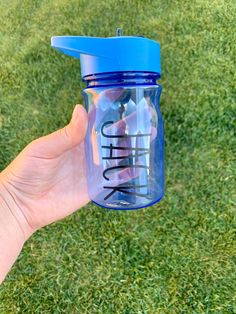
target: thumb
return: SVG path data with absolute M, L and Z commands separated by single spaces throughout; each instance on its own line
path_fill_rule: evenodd
M 76 105 L 74 109 L 70 123 L 63 128 L 56 131 L 48 135 L 35 140 L 29 145 L 30 149 L 32 155 L 35 155 L 39 157 L 43 156 L 45 158 L 52 158 L 56 157 L 75 146 L 79 144 L 84 140 L 86 133 L 88 120 L 86 111 L 82 105 Z

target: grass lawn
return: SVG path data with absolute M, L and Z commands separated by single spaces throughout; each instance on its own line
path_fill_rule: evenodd
M 38 231 L 26 244 L 18 260 L 0 290 L 0 314 L 33 313 L 129 314 L 184 313 L 236 313 L 236 215 L 234 198 L 235 188 L 236 123 L 235 86 L 236 3 L 232 0 L 157 1 L 141 0 L 120 1 L 104 0 L 49 0 L 45 1 L 15 0 L 1 0 L 0 16 L 0 171 L 32 140 L 64 126 L 69 121 L 74 105 L 82 102 L 81 90 L 85 86 L 81 82 L 79 61 L 58 53 L 50 47 L 50 37 L 54 35 L 114 36 L 117 27 L 122 27 L 124 35 L 143 35 L 161 42 L 162 62 L 162 80 L 163 89 L 161 104 L 165 125 L 165 161 L 166 191 L 165 198 L 156 205 L 136 211 L 109 211 L 90 204 L 68 218 Z

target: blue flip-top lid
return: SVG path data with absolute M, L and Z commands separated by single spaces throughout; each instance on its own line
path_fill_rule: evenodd
M 134 36 L 120 36 L 120 32 L 118 28 L 118 36 L 105 38 L 99 37 L 75 36 L 56 36 L 51 38 L 51 46 L 56 49 L 64 53 L 73 57 L 80 58 L 81 64 L 81 71 L 82 77 L 95 74 L 103 73 L 132 71 L 145 72 L 155 72 L 159 77 L 161 73 L 160 56 L 160 44 L 153 40 L 144 37 Z

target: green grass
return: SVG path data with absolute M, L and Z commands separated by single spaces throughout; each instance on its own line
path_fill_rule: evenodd
M 82 103 L 81 91 L 84 86 L 81 82 L 79 61 L 59 54 L 50 47 L 50 37 L 54 35 L 73 35 L 114 36 L 117 27 L 122 27 L 125 35 L 143 35 L 161 42 L 163 76 L 161 82 L 163 86 L 161 106 L 165 123 L 165 145 L 166 191 L 165 198 L 158 204 L 138 211 L 126 212 L 109 211 L 90 204 L 68 218 L 38 231 L 27 243 L 13 269 L 0 289 L 0 313 L 62 313 L 101 314 L 212 313 L 216 314 L 236 313 L 236 222 L 234 205 L 236 138 L 234 133 L 236 125 L 235 84 L 236 5 L 234 0 L 162 1 L 63 0 L 31 1 L 2 0 L 0 14 L 0 87 L 0 166 L 1 170 L 32 140 L 65 125 L 68 121 L 75 103 Z

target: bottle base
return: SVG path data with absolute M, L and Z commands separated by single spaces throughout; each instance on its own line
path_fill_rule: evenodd
M 160 201 L 161 201 L 164 196 L 164 192 L 158 199 L 147 204 L 142 204 L 138 205 L 138 204 L 129 203 L 128 201 L 117 200 L 111 201 L 113 202 L 107 202 L 102 204 L 95 202 L 97 201 L 92 200 L 93 203 L 103 208 L 109 209 L 112 210 L 135 210 L 151 206 Z

